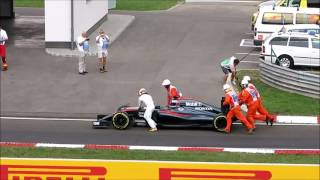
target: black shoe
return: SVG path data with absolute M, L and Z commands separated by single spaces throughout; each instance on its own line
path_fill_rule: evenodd
M 85 71 L 82 73 L 86 73 L 85 74 L 89 72 Z
M 268 118 L 266 119 L 266 123 L 268 126 L 270 122 L 270 126 L 273 126 L 274 118 L 273 117 L 272 118 Z
M 79 72 L 80 75 L 85 75 L 85 72 Z
M 104 69 L 100 68 L 100 73 L 104 73 L 105 72 Z

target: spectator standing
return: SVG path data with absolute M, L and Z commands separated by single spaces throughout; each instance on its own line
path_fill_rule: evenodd
M 84 75 L 89 72 L 86 71 L 86 57 L 89 51 L 89 39 L 86 32 L 84 32 L 78 37 L 77 42 L 77 47 L 79 51 L 80 55 L 79 53 L 79 74 Z
M 108 49 L 110 43 L 110 39 L 105 33 L 102 29 L 99 31 L 99 35 L 96 37 L 96 41 L 98 52 L 98 57 L 99 61 L 98 63 L 99 69 L 101 73 L 106 72 L 107 72 L 106 66 L 108 53 L 107 49 Z
M 6 61 L 6 48 L 5 43 L 8 39 L 8 37 L 6 31 L 2 29 L 1 24 L 0 27 L 0 55 L 2 59 L 2 70 L 4 71 L 8 70 L 8 65 Z

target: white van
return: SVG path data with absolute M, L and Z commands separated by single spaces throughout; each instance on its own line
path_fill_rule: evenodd
M 301 24 L 316 24 L 319 22 L 320 8 L 308 8 L 286 7 L 266 6 L 261 8 L 254 27 L 254 45 L 261 45 L 265 39 L 273 33 L 278 32 L 284 27 L 288 25 Z

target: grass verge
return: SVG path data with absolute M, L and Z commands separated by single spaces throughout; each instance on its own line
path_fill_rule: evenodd
M 14 3 L 15 7 L 30 7 L 43 8 L 44 6 L 44 1 L 46 0 L 14 0 Z
M 142 11 L 159 10 L 163 10 L 168 9 L 173 6 L 177 4 L 177 3 L 182 0 L 116 0 L 116 10 L 129 10 Z M 15 6 L 16 7 L 32 7 L 43 8 L 44 6 L 44 1 L 46 0 L 14 0 Z
M 152 160 L 175 161 L 221 162 L 236 162 L 259 163 L 278 163 L 301 164 L 320 164 L 320 155 L 287 155 L 265 154 L 232 153 L 224 152 L 215 153 L 213 152 L 189 152 L 177 151 L 173 152 L 167 151 L 154 151 L 132 150 L 101 150 L 79 149 L 50 148 L 45 148 L 9 147 L 1 147 L 1 157 L 31 158 L 63 158 L 86 159 L 104 159 L 113 160 L 111 159 L 120 160 Z
M 308 97 L 293 93 L 291 93 L 274 88 L 261 82 L 259 76 L 259 71 L 255 70 L 242 70 L 237 73 L 240 80 L 245 75 L 249 75 L 251 78 L 253 83 L 259 91 L 263 99 L 263 103 L 270 113 L 285 115 L 303 115 L 312 116 L 310 115 L 316 116 L 320 114 L 320 100 L 318 99 Z
M 168 9 L 173 6 L 177 4 L 180 1 L 178 0 L 117 0 L 116 3 L 116 10 L 131 10 L 142 11 L 159 10 L 163 10 Z

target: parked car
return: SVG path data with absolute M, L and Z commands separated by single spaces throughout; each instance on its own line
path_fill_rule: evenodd
M 284 7 L 278 7 L 266 6 L 261 8 L 254 27 L 254 45 L 261 45 L 266 38 L 275 32 L 279 32 L 283 28 L 287 28 L 285 27 L 289 25 L 302 24 L 317 24 L 319 20 L 320 13 L 319 8 L 306 8 Z
M 312 31 L 315 35 L 319 35 L 320 33 L 320 26 L 316 24 L 297 24 L 295 25 L 289 25 L 285 28 L 285 32 L 290 33 L 299 33 L 312 34 Z
M 306 34 L 302 33 L 273 33 L 270 37 L 266 39 L 262 47 L 261 58 L 268 62 L 277 64 L 284 67 L 292 68 L 295 66 L 320 66 L 320 40 L 319 36 Z

